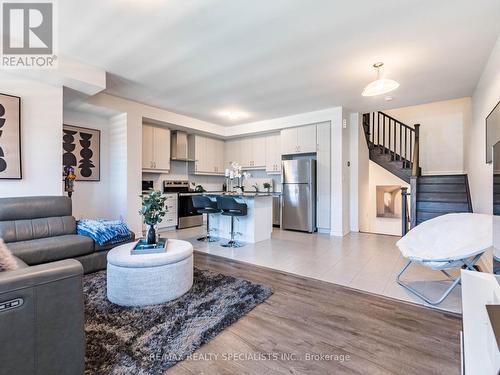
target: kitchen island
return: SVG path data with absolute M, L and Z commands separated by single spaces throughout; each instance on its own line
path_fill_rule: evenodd
M 180 193 L 180 195 L 204 195 L 209 197 L 214 201 L 218 195 L 228 195 L 233 197 L 239 202 L 246 203 L 248 208 L 246 216 L 235 217 L 234 229 L 238 234 L 236 240 L 244 242 L 253 243 L 263 241 L 271 238 L 272 228 L 273 230 L 272 220 L 273 196 L 280 193 L 247 192 L 243 193 L 205 192 L 200 193 L 195 192 L 191 193 Z M 216 236 L 222 239 L 230 239 L 231 221 L 231 217 L 218 214 L 210 214 L 210 226 Z

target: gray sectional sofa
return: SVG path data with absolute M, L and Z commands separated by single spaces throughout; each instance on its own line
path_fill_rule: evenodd
M 76 234 L 76 222 L 72 214 L 72 207 L 71 198 L 60 196 L 42 196 L 39 197 L 0 198 L 0 236 L 14 255 L 25 263 L 30 266 L 66 259 L 77 259 L 82 265 L 85 273 L 95 272 L 106 268 L 106 257 L 108 250 L 117 245 L 101 246 L 88 237 Z M 128 241 L 134 241 L 133 235 Z
M 0 353 L 0 375 L 7 374 L 25 375 L 32 374 L 83 374 L 85 353 L 84 316 L 84 301 L 82 285 L 82 274 L 105 269 L 107 252 L 112 246 L 99 246 L 90 238 L 76 234 L 76 223 L 72 213 L 71 199 L 65 197 L 24 197 L 20 198 L 0 198 L 0 235 L 16 258 L 19 269 L 11 271 L 0 272 L 0 342 L 2 343 Z

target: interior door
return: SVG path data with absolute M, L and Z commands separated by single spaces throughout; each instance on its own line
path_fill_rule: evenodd
M 287 229 L 312 232 L 312 225 L 311 192 L 311 188 L 309 184 L 283 184 L 282 201 L 282 228 Z

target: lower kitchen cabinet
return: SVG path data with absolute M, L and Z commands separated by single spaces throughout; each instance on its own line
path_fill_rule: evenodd
M 165 201 L 165 205 L 167 212 L 165 216 L 163 217 L 162 222 L 158 224 L 158 228 L 164 228 L 177 226 L 178 222 L 178 213 L 177 208 L 178 196 L 175 192 L 175 194 L 165 194 L 166 199 Z

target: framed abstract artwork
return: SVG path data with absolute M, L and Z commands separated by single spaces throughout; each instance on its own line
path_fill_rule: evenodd
M 77 181 L 100 181 L 100 130 L 80 127 L 63 124 L 63 171 L 69 168 L 73 168 Z
M 21 101 L 20 97 L 13 96 L 5 94 L 0 94 L 0 179 L 22 179 L 21 144 Z
M 401 186 L 393 185 L 388 186 L 376 186 L 376 201 L 377 217 L 386 218 L 401 218 Z

